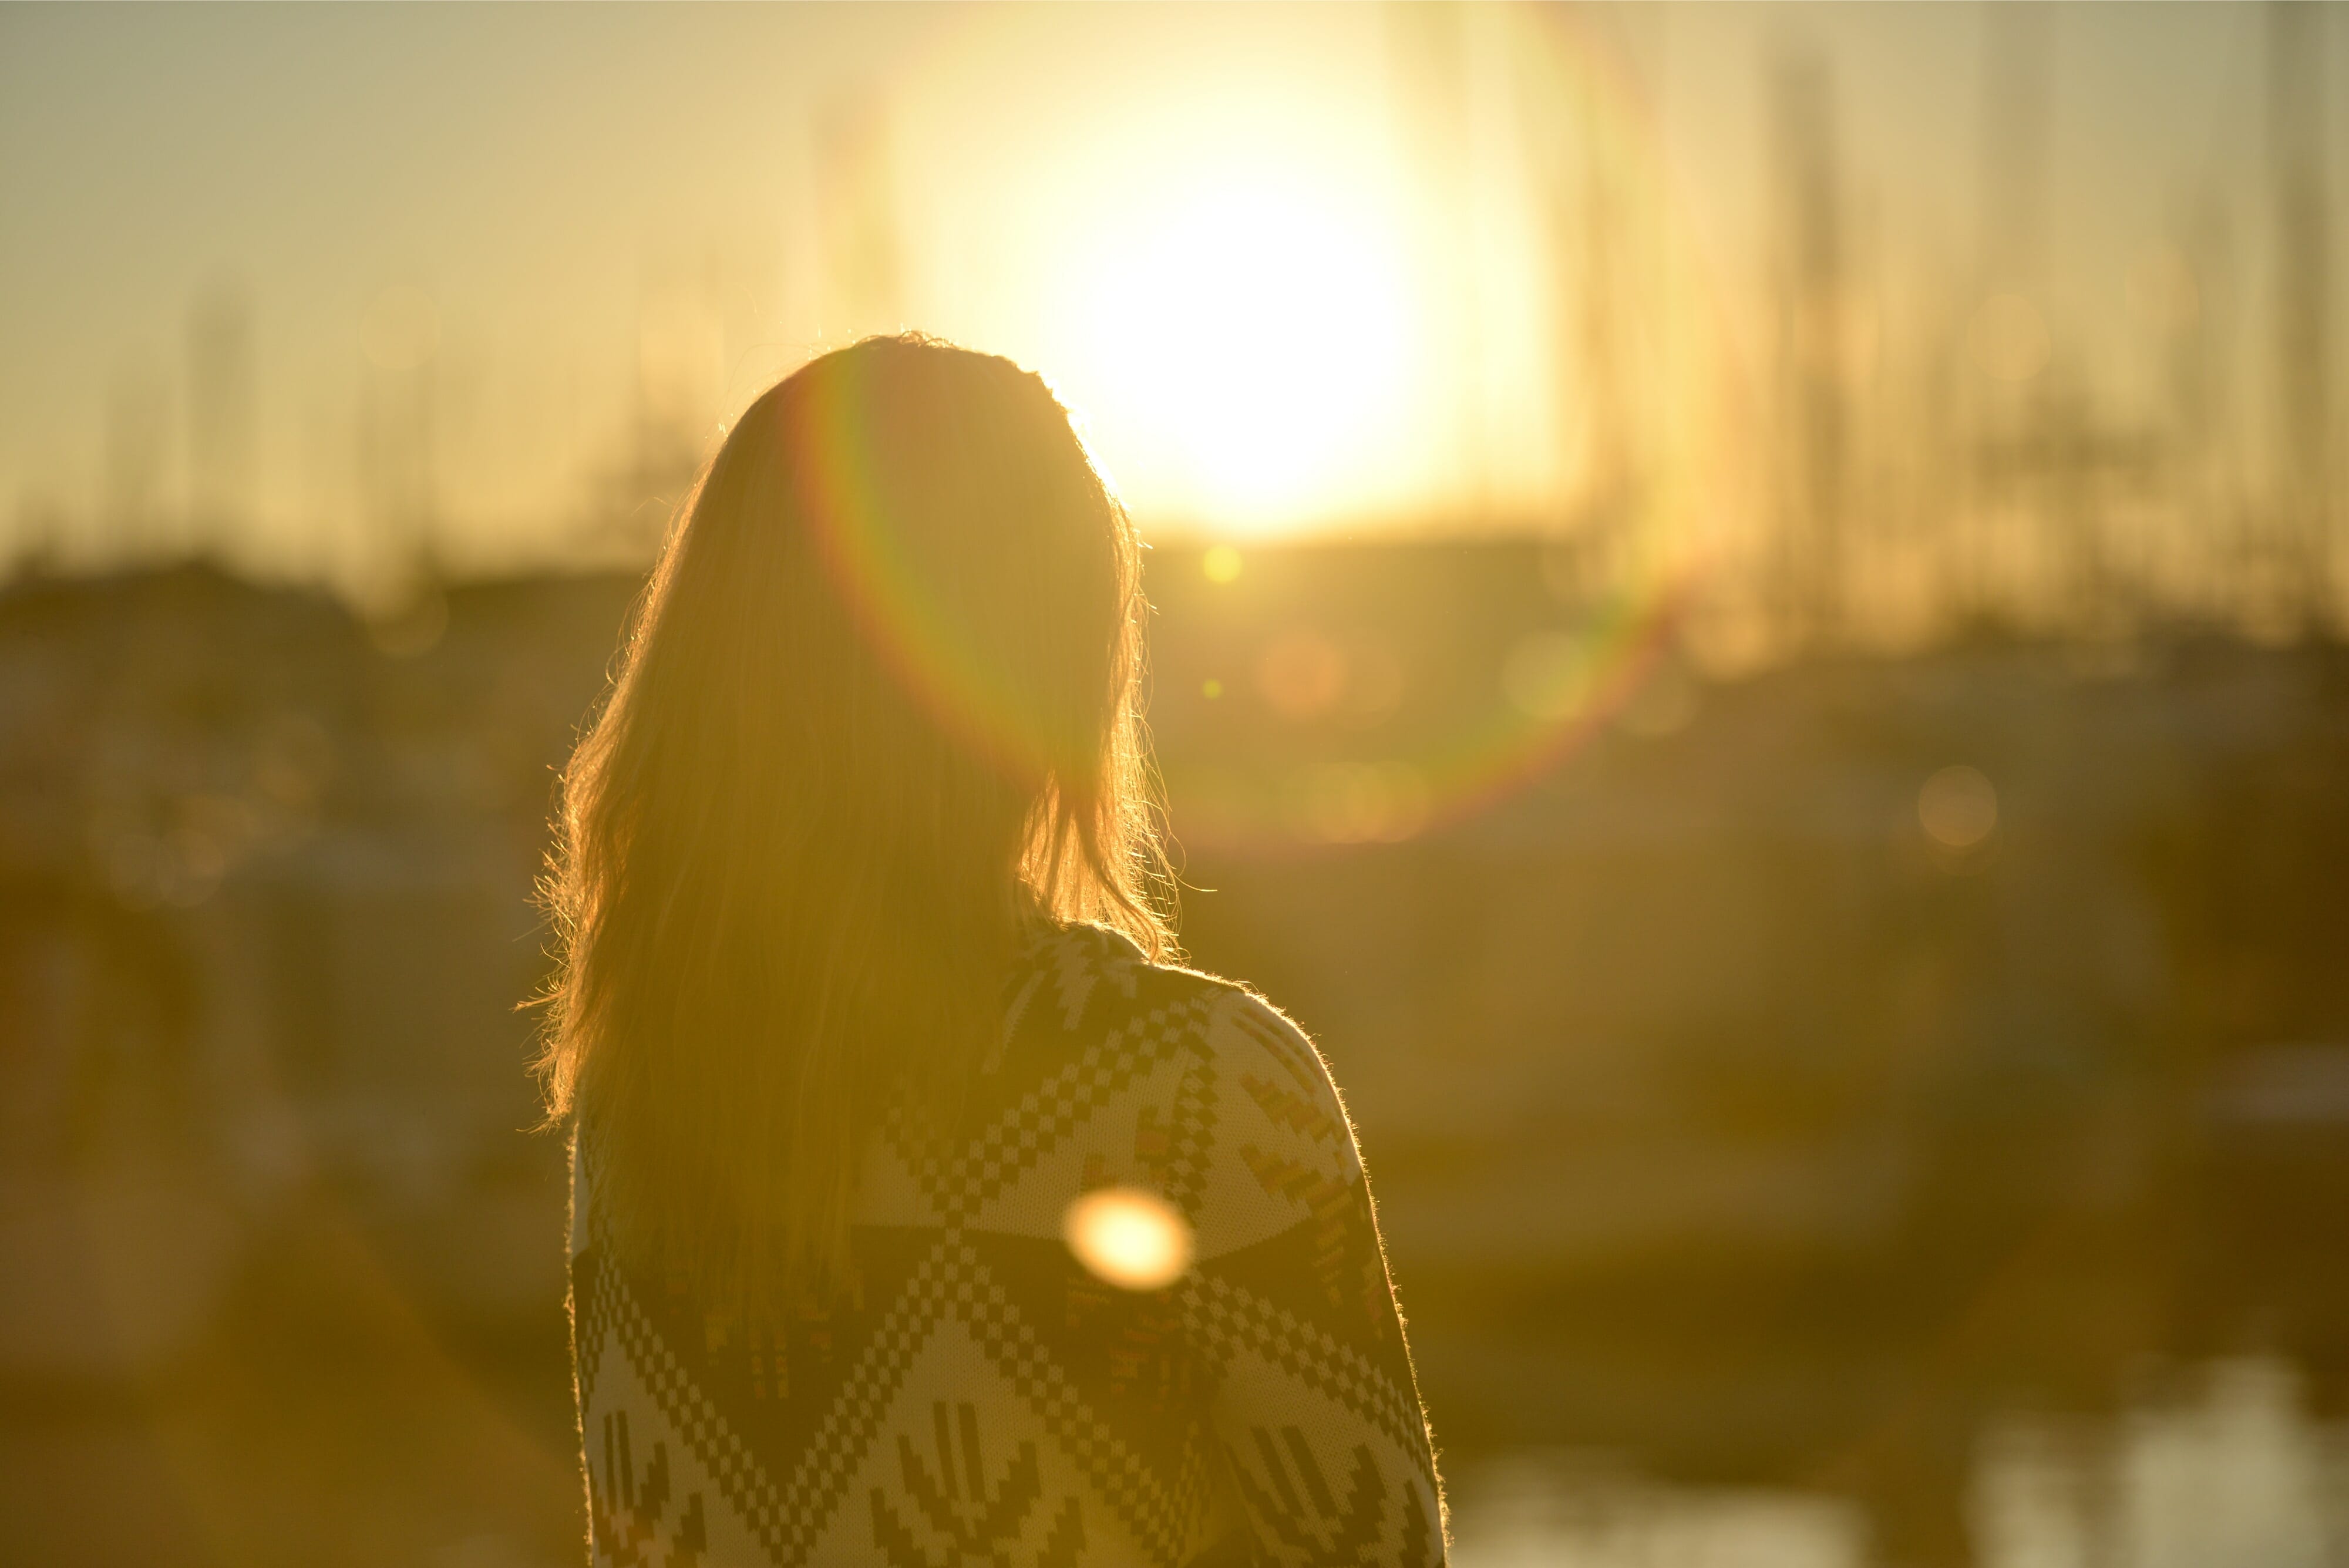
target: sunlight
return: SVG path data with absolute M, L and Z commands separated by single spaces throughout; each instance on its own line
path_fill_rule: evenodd
M 1243 531 L 1260 532 L 1361 499 L 1366 472 L 1402 433 L 1419 358 L 1413 297 L 1395 228 L 1313 182 L 1226 171 L 1226 176 L 1152 206 L 1110 234 L 1076 306 L 1083 324 L 1089 384 L 1126 424 L 1161 432 L 1176 479 L 1196 510 Z

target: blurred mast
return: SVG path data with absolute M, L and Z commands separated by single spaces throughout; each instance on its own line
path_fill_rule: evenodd
M 1640 286 L 1630 254 L 1647 239 L 1621 165 L 1623 150 L 1610 132 L 1603 98 L 1595 88 L 1558 94 L 1545 90 L 1552 78 L 1528 73 L 1525 130 L 1535 150 L 1547 220 L 1553 335 L 1550 379 L 1557 399 L 1553 441 L 1557 458 L 1556 535 L 1545 549 L 1545 573 L 1554 591 L 1578 601 L 1596 598 L 1630 572 L 1640 515 L 1643 462 L 1630 374 L 1632 313 L 1652 314 L 1656 300 Z M 1619 13 L 1605 13 L 1606 40 L 1593 36 L 1601 24 L 1594 7 L 1584 7 L 1585 47 L 1610 55 L 1609 64 L 1622 70 Z
M 1468 508 L 1482 524 L 1491 505 L 1492 470 L 1485 384 L 1486 369 L 1475 238 L 1477 207 L 1471 153 L 1464 8 L 1424 0 L 1392 0 L 1385 9 L 1387 44 L 1406 158 L 1416 177 L 1420 203 L 1431 220 L 1419 262 L 1433 284 L 1433 327 L 1437 340 L 1454 347 L 1458 395 L 1448 400 L 1451 417 L 1450 441 Z
M 2010 377 L 1983 363 L 1981 332 L 1992 301 L 2012 296 L 2041 310 L 2044 245 L 2046 131 L 2049 110 L 2049 17 L 2039 6 L 1991 3 L 1981 7 L 1983 95 L 1978 277 L 1968 336 L 1970 381 L 1976 393 L 1964 403 L 1975 410 L 1968 435 L 1974 449 L 1965 468 L 1973 480 L 1952 534 L 1959 556 L 1955 591 L 1961 618 L 1979 622 L 2002 607 L 2012 616 L 2024 589 L 2014 551 L 2011 514 L 2021 500 L 2020 456 L 2031 418 L 2035 374 Z
M 1843 389 L 1845 257 L 1830 76 L 1824 57 L 1811 46 L 1792 46 L 1776 57 L 1771 78 L 1771 192 L 1777 238 L 1777 345 L 1779 378 L 1786 422 L 1768 579 L 1776 633 L 1790 648 L 1834 637 L 1843 629 L 1846 556 L 1847 424 Z
M 2324 8 L 2273 2 L 2268 6 L 2269 145 L 2276 247 L 2275 387 L 2282 446 L 2278 525 L 2273 544 L 2281 603 L 2305 631 L 2327 631 L 2336 621 L 2331 431 L 2330 258 L 2324 128 Z
M 361 329 L 364 352 L 355 452 L 359 513 L 373 544 L 359 566 L 377 596 L 393 599 L 418 592 L 440 575 L 439 364 L 440 326 L 436 305 L 419 288 L 396 286 L 378 298 Z
M 1580 130 L 1584 152 L 1580 213 L 1581 306 L 1578 326 L 1587 400 L 1585 420 L 1588 462 L 1579 529 L 1586 536 L 1598 581 L 1589 587 L 1619 584 L 1629 568 L 1630 534 L 1636 517 L 1638 480 L 1623 340 L 1630 292 L 1624 287 L 1624 244 L 1631 213 L 1600 107 L 1595 97 L 1582 105 Z
M 2044 176 L 2050 92 L 2048 16 L 2035 5 L 1994 4 L 1982 7 L 1984 57 L 1983 216 L 1982 263 L 1986 285 L 2028 292 L 2040 283 L 2044 246 Z
M 904 324 L 905 252 L 895 199 L 894 150 L 886 101 L 869 88 L 837 97 L 817 116 L 814 127 L 816 192 L 823 248 L 822 337 L 836 346 L 872 333 L 898 330 Z
M 2158 303 L 2168 337 L 2166 372 L 2168 406 L 2165 442 L 2174 505 L 2165 585 L 2169 609 L 2208 615 L 2232 607 L 2224 602 L 2240 530 L 2231 403 L 2221 357 L 2231 337 L 2229 226 L 2214 192 L 2205 191 L 2191 205 L 2178 229 L 2178 266 Z
M 195 548 L 218 547 L 233 556 L 237 539 L 251 525 L 257 463 L 256 376 L 250 296 L 241 282 L 224 279 L 202 291 L 191 304 L 187 327 L 189 479 L 190 528 Z
M 173 548 L 163 524 L 163 493 L 167 464 L 168 399 L 163 387 L 141 367 L 133 365 L 119 371 L 104 402 L 102 512 L 110 554 L 128 558 L 163 556 Z

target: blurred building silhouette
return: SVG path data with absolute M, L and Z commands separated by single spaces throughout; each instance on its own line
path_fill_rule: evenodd
M 458 589 L 438 640 L 402 658 L 378 651 L 346 608 L 313 592 L 267 589 L 194 566 L 106 579 L 21 582 L 0 607 L 6 773 L 0 830 L 9 1136 L 0 1160 L 11 1288 L 0 1332 L 0 1373 L 137 1367 L 186 1345 L 291 1192 L 323 1185 L 382 1231 L 422 1297 L 460 1315 L 542 1310 L 561 1279 L 542 1232 L 560 1206 L 559 1148 L 529 1137 L 528 1021 L 514 1011 L 541 973 L 543 941 L 529 903 L 557 760 L 594 694 L 630 587 L 623 583 Z

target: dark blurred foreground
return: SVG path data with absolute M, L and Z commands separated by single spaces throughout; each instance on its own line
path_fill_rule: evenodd
M 1198 964 L 1255 981 L 1323 1042 L 1361 1126 L 1468 1563 L 1650 1560 L 1625 1525 L 1677 1481 L 1685 1521 L 1744 1497 L 1778 1521 L 1680 1557 L 1884 1563 L 2349 1562 L 2349 966 L 2339 961 L 2349 868 L 2349 654 L 2328 644 L 2269 649 L 2191 631 L 2088 649 L 1995 639 L 1905 659 L 1821 659 L 1728 684 L 1683 663 L 1666 625 L 1613 704 L 1552 714 L 1521 788 L 1452 782 L 1463 732 L 1525 724 L 1526 649 L 1580 614 L 1546 596 L 1530 545 L 1264 550 L 1235 581 L 1210 583 L 1195 553 L 1156 552 L 1154 718 L 1191 883 L 1185 933 Z M 561 1303 L 562 1146 L 537 1133 L 525 1060 L 545 938 L 529 905 L 559 759 L 600 689 L 634 580 L 554 577 L 420 589 L 399 617 L 367 626 L 327 599 L 189 568 L 96 580 L 26 580 L 0 597 L 0 1511 L 20 1562 L 539 1563 L 571 1561 L 581 1532 Z M 2214 1484 L 2270 1534 L 2180 1554 L 2159 1533 Z

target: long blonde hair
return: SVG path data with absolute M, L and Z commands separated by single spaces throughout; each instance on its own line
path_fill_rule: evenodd
M 1107 924 L 1157 958 L 1170 953 L 1170 893 L 1138 712 L 1143 605 L 1135 534 L 1047 385 L 1006 359 L 903 336 L 866 340 L 814 360 L 761 396 L 730 432 L 682 509 L 634 619 L 610 698 L 565 770 L 559 845 L 544 892 L 561 945 L 541 1066 L 551 1118 L 575 1118 L 609 1235 L 631 1262 L 737 1303 L 841 1282 L 857 1161 L 893 1104 L 942 1137 L 999 1021 L 1001 978 L 1026 926 L 1039 920 Z

